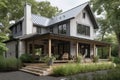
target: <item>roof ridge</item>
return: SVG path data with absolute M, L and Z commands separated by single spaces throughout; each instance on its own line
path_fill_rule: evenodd
M 74 9 L 87 3 L 89 4 L 89 1 L 85 2 L 79 5 L 68 10 L 58 14 L 53 17 L 55 17 L 67 12 Z

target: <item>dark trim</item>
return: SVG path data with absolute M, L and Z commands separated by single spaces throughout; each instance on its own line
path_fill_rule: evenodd
M 19 39 L 16 39 L 12 38 L 14 39 L 10 39 L 8 40 L 3 42 L 3 43 L 7 43 L 13 41 L 17 41 Z
M 94 29 L 98 29 L 99 28 L 95 17 L 92 10 L 91 9 L 89 4 L 88 4 L 85 9 L 87 10 L 89 15 L 90 15 L 90 18 L 93 24 L 94 28 Z
M 23 20 L 21 20 L 17 22 L 9 27 L 10 28 L 11 28 L 19 24 L 19 23 L 23 23 Z

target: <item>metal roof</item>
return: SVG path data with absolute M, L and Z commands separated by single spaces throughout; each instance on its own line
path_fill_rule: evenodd
M 87 9 L 90 15 L 90 17 L 94 26 L 94 29 L 98 28 L 98 26 L 95 18 L 93 14 L 92 10 L 91 10 L 88 2 L 87 2 L 85 3 L 84 3 L 80 5 L 69 10 L 59 14 L 51 18 L 44 17 L 39 15 L 32 14 L 32 20 L 33 24 L 40 26 L 47 27 L 49 26 L 60 22 L 63 21 L 76 17 L 81 11 L 87 7 Z M 25 18 L 23 16 L 19 21 L 21 21 Z
M 42 26 L 48 26 L 48 25 L 50 21 L 50 19 L 45 17 L 33 14 L 32 13 L 32 18 L 33 24 L 34 24 Z
M 69 10 L 65 12 L 59 14 L 53 18 L 51 20 L 49 23 L 49 25 L 51 25 L 65 20 L 76 17 L 88 4 L 88 2 L 85 3 L 80 5 Z

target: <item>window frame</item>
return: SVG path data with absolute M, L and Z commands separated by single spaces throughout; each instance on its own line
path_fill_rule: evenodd
M 84 12 L 83 11 L 82 16 L 85 20 L 86 16 L 86 13 Z
M 37 27 L 37 33 L 41 33 L 41 27 Z
M 60 24 L 58 27 L 58 34 L 66 35 L 67 33 L 67 24 Z
M 84 35 L 85 36 L 89 36 L 90 38 L 90 26 L 85 25 L 81 24 L 78 24 L 77 22 L 77 34 Z

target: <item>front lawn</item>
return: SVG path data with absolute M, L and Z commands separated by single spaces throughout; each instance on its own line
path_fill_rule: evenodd
M 75 63 L 63 64 L 65 65 L 58 66 L 54 68 L 53 69 L 53 74 L 57 76 L 66 76 L 75 74 L 80 73 L 90 72 L 102 70 L 106 70 L 111 69 L 115 67 L 115 64 L 110 62 L 105 62 L 103 63 L 89 63 L 85 64 Z

